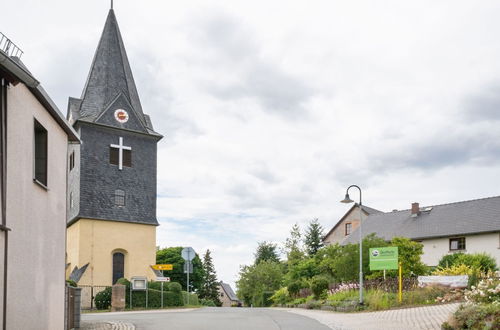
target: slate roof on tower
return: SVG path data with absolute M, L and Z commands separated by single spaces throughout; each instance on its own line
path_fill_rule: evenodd
M 72 123 L 79 121 L 91 122 L 109 126 L 118 126 L 123 129 L 127 129 L 161 137 L 159 133 L 155 132 L 150 119 L 148 115 L 144 114 L 134 80 L 114 11 L 110 9 L 91 67 L 81 98 L 69 98 L 67 119 Z M 125 124 L 120 124 L 110 118 L 109 113 L 118 107 L 124 108 L 134 117 Z

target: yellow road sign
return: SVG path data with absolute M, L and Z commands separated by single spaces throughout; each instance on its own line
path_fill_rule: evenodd
M 173 265 L 171 264 L 158 264 L 156 265 L 152 265 L 151 267 L 156 270 L 173 270 Z

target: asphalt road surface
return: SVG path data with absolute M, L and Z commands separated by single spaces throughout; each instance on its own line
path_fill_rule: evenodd
M 203 308 L 188 311 L 178 310 L 143 312 L 109 313 L 91 314 L 82 314 L 82 321 L 87 322 L 112 321 L 118 321 L 135 324 L 137 330 L 161 330 L 165 329 L 172 330 L 244 330 L 326 330 L 330 328 L 308 317 L 274 309 L 258 308 Z

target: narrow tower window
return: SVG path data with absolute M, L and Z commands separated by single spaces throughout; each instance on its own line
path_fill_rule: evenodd
M 116 189 L 114 195 L 114 204 L 117 206 L 125 206 L 125 191 L 118 189 Z

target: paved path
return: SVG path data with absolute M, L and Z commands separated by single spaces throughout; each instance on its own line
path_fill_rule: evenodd
M 375 312 L 357 313 L 343 313 L 315 310 L 275 308 L 211 308 L 145 311 L 113 313 L 82 314 L 83 330 L 158 330 L 162 329 L 177 330 L 297 330 L 327 330 L 331 329 L 340 330 L 421 330 L 440 329 L 441 325 L 457 308 L 459 304 L 440 305 Z
M 377 312 L 355 313 L 341 313 L 315 310 L 293 309 L 279 309 L 292 313 L 307 316 L 315 319 L 333 329 L 338 330 L 377 330 L 381 329 L 394 330 L 428 330 L 441 329 L 441 324 L 458 308 L 459 303 L 438 305 L 421 307 L 389 310 Z

